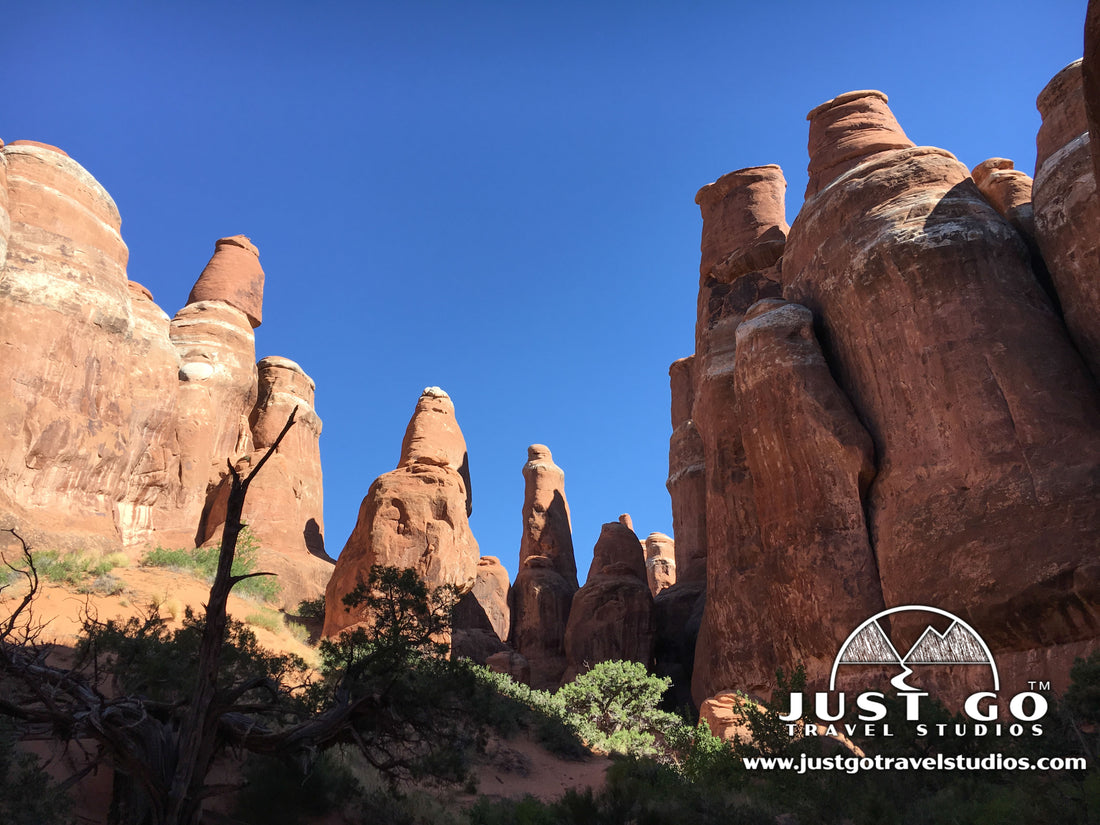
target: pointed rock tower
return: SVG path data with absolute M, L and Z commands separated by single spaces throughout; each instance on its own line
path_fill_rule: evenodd
M 557 689 L 566 667 L 564 640 L 572 601 L 578 587 L 568 505 L 564 494 L 564 471 L 554 463 L 550 450 L 546 446 L 536 444 L 528 447 L 528 460 L 523 469 L 525 496 L 519 570 L 509 596 L 512 619 L 510 645 L 530 663 L 531 686 L 540 689 Z
M 473 588 L 480 559 L 478 545 L 468 525 L 471 498 L 466 444 L 456 419 L 454 406 L 447 393 L 437 387 L 428 387 L 421 395 L 404 437 L 398 468 L 375 479 L 362 503 L 355 528 L 338 559 L 326 592 L 325 636 L 334 635 L 366 618 L 365 614 L 346 611 L 341 599 L 359 583 L 367 580 L 372 564 L 414 569 L 429 586 L 453 585 L 464 593 Z

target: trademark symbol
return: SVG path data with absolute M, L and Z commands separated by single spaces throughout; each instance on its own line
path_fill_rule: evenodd
M 1051 691 L 1051 685 L 1050 681 L 1029 681 L 1028 684 L 1030 690 Z

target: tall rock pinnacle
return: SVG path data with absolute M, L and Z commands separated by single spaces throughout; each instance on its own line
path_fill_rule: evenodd
M 419 398 L 403 442 L 399 467 L 375 479 L 363 501 L 355 528 L 342 551 L 326 592 L 325 635 L 333 635 L 369 617 L 345 610 L 341 599 L 359 583 L 366 581 L 372 565 L 377 564 L 414 569 L 429 586 L 454 585 L 462 594 L 473 588 L 481 555 L 467 519 L 470 498 L 465 443 L 455 417 L 453 404 L 447 394 L 437 387 L 428 387 Z
M 531 445 L 528 450 L 528 460 L 523 469 L 525 492 L 519 572 L 509 594 L 512 621 L 510 642 L 515 651 L 526 658 L 531 668 L 531 686 L 540 689 L 557 688 L 566 667 L 564 640 L 571 604 L 578 587 L 568 508 L 564 491 L 564 472 L 554 462 L 549 449 L 543 445 Z

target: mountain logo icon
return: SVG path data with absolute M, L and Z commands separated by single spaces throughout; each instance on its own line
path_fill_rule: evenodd
M 920 605 L 906 605 L 885 610 L 866 620 L 851 633 L 838 652 L 831 671 L 829 689 L 835 690 L 838 669 L 842 665 L 891 665 L 901 667 L 903 672 L 891 679 L 891 684 L 900 691 L 918 691 L 904 681 L 913 671 L 913 666 L 986 665 L 991 669 L 994 691 L 999 690 L 999 675 L 989 647 L 974 628 L 958 617 L 942 609 Z M 935 614 L 950 619 L 951 623 L 942 633 L 929 624 L 918 639 L 905 654 L 901 655 L 879 621 L 891 615 L 907 612 Z

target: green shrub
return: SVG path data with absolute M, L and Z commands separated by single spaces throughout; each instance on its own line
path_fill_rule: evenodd
M 57 550 L 34 552 L 34 564 L 39 576 L 43 580 L 72 587 L 79 587 L 86 579 L 99 577 L 105 575 L 119 565 L 119 559 L 126 561 L 124 554 L 116 553 L 101 555 L 80 551 L 62 552 Z
M 4 718 L 0 723 L 0 821 L 7 825 L 58 825 L 72 821 L 68 815 L 70 804 L 69 798 L 48 775 L 37 757 L 31 754 L 19 752 L 16 747 L 16 732 L 10 721 Z
M 325 596 L 321 595 L 313 599 L 309 599 L 300 601 L 297 608 L 297 615 L 302 618 L 309 619 L 324 620 L 325 616 Z
M 188 573 L 212 582 L 217 570 L 220 553 L 219 547 L 201 547 L 190 549 L 169 549 L 158 547 L 147 552 L 141 559 L 141 566 L 167 568 Z M 246 575 L 257 572 L 258 541 L 248 528 L 244 527 L 239 534 L 231 572 L 235 576 Z M 239 582 L 233 589 L 234 594 L 267 602 L 274 602 L 282 589 L 274 576 L 255 576 Z
M 262 609 L 262 610 L 250 613 L 244 619 L 245 623 L 251 625 L 265 629 L 273 633 L 278 633 L 286 628 L 282 617 L 277 611 Z
M 363 789 L 348 766 L 341 760 L 338 753 L 330 751 L 321 754 L 306 773 L 274 757 L 252 755 L 246 761 L 243 773 L 246 785 L 238 794 L 234 815 L 240 822 L 258 825 L 297 825 L 308 817 L 319 817 L 353 804 L 363 796 Z
M 598 664 L 558 690 L 556 697 L 562 704 L 566 716 L 593 748 L 614 753 L 657 756 L 664 753 L 663 740 L 683 722 L 675 715 L 658 709 L 658 705 L 671 683 L 671 679 L 650 674 L 642 663 L 629 661 L 607 661 Z

